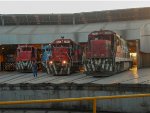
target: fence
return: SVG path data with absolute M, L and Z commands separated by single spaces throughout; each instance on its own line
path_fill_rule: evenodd
M 112 99 L 127 98 L 135 98 L 146 97 L 150 97 L 150 94 L 134 94 L 130 95 L 123 95 L 107 96 L 102 96 L 88 97 L 72 98 L 56 99 L 39 100 L 31 100 L 15 101 L 2 101 L 1 100 L 0 105 L 9 105 L 24 104 L 33 104 L 37 103 L 35 104 L 42 103 L 50 103 L 61 102 L 65 102 L 80 101 L 86 100 L 88 101 L 92 101 L 93 103 L 92 102 L 93 106 L 93 113 L 96 113 L 96 104 L 97 100 L 101 100 Z

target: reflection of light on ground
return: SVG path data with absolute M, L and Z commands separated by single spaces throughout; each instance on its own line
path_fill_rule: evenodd
M 138 76 L 137 67 L 138 66 L 133 66 L 135 67 L 132 67 L 131 71 L 133 75 L 134 76 Z
M 139 77 L 137 69 L 137 66 L 133 66 L 135 67 L 132 67 L 131 71 L 134 78 L 134 82 L 137 83 L 138 83 L 138 79 Z
M 133 61 L 133 65 L 137 65 L 137 53 L 130 53 L 130 59 L 131 57 Z

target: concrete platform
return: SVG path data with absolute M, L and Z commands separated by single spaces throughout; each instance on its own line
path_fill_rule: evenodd
M 6 72 L 0 72 L 0 101 L 5 101 L 28 100 L 51 99 L 68 98 L 89 97 L 98 96 L 121 95 L 133 94 L 150 93 L 150 68 L 146 68 L 140 69 L 133 68 L 133 69 L 108 77 L 96 77 L 88 76 L 82 73 L 75 73 L 69 76 L 54 76 L 46 74 L 47 73 L 38 72 L 38 77 L 33 77 L 33 73 Z M 105 111 L 109 112 L 132 113 L 146 113 L 150 112 L 150 97 L 144 97 L 142 98 L 121 99 L 101 100 L 97 100 L 97 112 Z M 92 102 L 83 101 L 81 102 L 69 102 L 41 104 L 21 105 L 12 105 L 6 106 L 0 105 L 0 109 L 14 108 L 13 109 L 19 108 L 26 109 L 30 109 L 34 108 L 35 109 L 40 108 L 47 109 L 51 108 L 64 109 L 72 110 L 77 108 L 80 110 L 85 110 L 92 111 Z M 31 111 L 26 111 L 29 112 Z
M 5 84 L 3 83 L 10 84 L 18 84 L 23 83 L 36 84 L 46 83 L 55 84 L 65 84 L 63 83 L 70 84 L 90 84 L 88 83 L 94 84 L 98 84 L 100 85 L 105 84 L 109 85 L 107 84 L 149 84 L 150 82 L 150 68 L 138 69 L 137 71 L 137 68 L 133 68 L 133 69 L 108 77 L 96 77 L 88 76 L 85 74 L 81 73 L 77 73 L 67 76 L 55 76 L 49 75 L 46 73 L 38 72 L 38 77 L 33 77 L 32 73 L 28 73 L 10 72 L 0 72 L 0 84 Z

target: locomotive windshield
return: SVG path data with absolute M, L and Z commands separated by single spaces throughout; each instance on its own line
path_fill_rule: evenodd
M 22 51 L 31 51 L 31 47 L 22 47 Z
M 68 47 L 66 48 L 71 47 L 72 47 L 72 42 L 69 40 L 57 40 L 51 45 L 54 47 Z
M 66 44 L 60 43 L 62 44 L 54 44 L 53 47 L 70 47 L 70 44 Z
M 89 41 L 92 40 L 112 40 L 112 37 L 114 37 L 114 33 L 112 31 L 106 30 L 105 31 L 101 30 L 102 31 L 95 31 L 89 34 Z
M 96 40 L 96 39 L 99 40 L 110 40 L 111 36 L 109 35 L 102 36 L 104 35 L 100 36 L 98 36 L 93 39 Z
M 99 35 L 97 36 L 92 36 L 94 37 L 88 39 L 92 40 L 111 40 L 111 37 L 113 36 L 109 35 Z

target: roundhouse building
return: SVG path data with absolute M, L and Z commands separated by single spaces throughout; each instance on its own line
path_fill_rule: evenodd
M 15 47 L 16 47 L 17 44 L 44 44 L 52 41 L 57 38 L 59 38 L 62 36 L 73 39 L 74 40 L 80 42 L 85 42 L 87 41 L 87 37 L 90 32 L 95 30 L 106 29 L 115 31 L 125 39 L 127 40 L 130 48 L 130 51 L 134 57 L 136 62 L 138 65 L 138 67 L 145 67 L 150 66 L 150 58 L 149 60 L 150 54 L 150 7 L 145 7 L 147 8 L 137 8 L 129 9 L 115 10 L 99 11 L 89 12 L 85 12 L 70 14 L 1 14 L 0 17 L 0 52 L 2 53 L 7 50 L 2 47 L 6 47 L 8 49 Z

